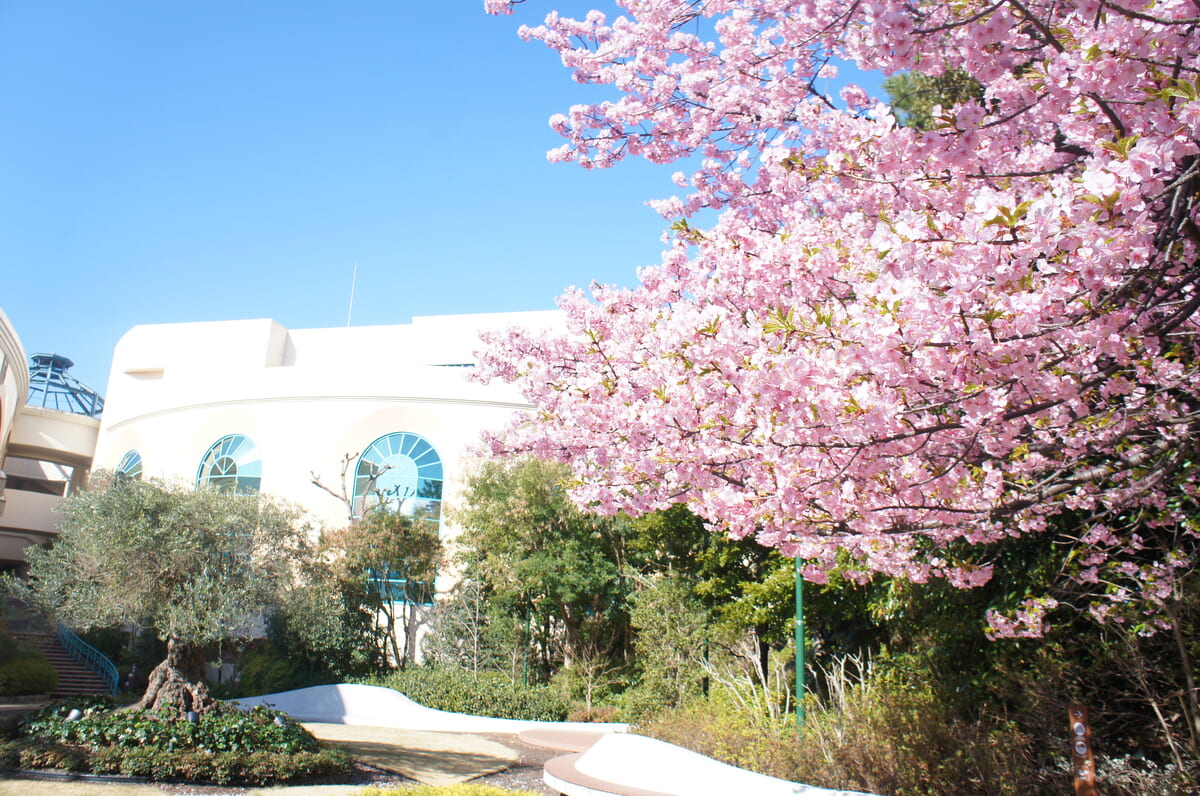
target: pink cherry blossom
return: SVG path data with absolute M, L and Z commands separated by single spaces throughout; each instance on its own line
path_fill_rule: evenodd
M 1196 522 L 1200 389 L 1197 310 L 1200 306 L 1200 28 L 1191 2 L 1097 3 L 909 3 L 898 0 L 708 0 L 618 0 L 615 12 L 572 19 L 553 13 L 521 34 L 554 49 L 579 82 L 608 85 L 617 99 L 573 107 L 550 123 L 566 140 L 550 159 L 606 168 L 631 156 L 690 169 L 674 180 L 685 194 L 654 203 L 673 228 L 660 264 L 639 270 L 639 285 L 568 292 L 561 300 L 569 331 L 556 335 L 517 330 L 490 338 L 478 374 L 519 384 L 535 410 L 488 443 L 495 452 L 527 452 L 569 463 L 573 499 L 595 511 L 641 513 L 684 502 L 718 529 L 804 558 L 809 579 L 852 560 L 862 578 L 872 572 L 976 587 L 992 575 L 990 566 L 937 553 L 962 541 L 990 547 L 1021 535 L 1057 533 L 1052 517 L 1069 510 L 1079 526 L 1077 587 L 1108 590 L 1080 610 L 1117 618 L 1124 602 L 1154 613 L 1199 548 Z M 831 59 L 882 72 L 965 70 L 984 86 L 984 100 L 943 109 L 937 130 L 906 129 L 855 86 L 832 98 L 819 93 Z M 1037 595 L 1026 607 L 989 619 L 997 635 L 1034 635 L 1065 604 Z M 523 3 L 487 1 L 488 11 L 507 14 Z

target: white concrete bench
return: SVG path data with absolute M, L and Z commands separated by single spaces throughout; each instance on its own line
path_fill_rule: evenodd
M 627 730 L 627 725 L 615 723 L 608 724 L 511 720 L 440 711 L 419 704 L 397 691 L 382 687 L 357 684 L 339 684 L 319 686 L 234 700 L 234 704 L 249 707 L 265 705 L 284 711 L 299 721 L 364 725 L 417 730 L 465 733 L 501 733 L 516 734 L 526 730 L 568 730 L 594 732 Z
M 547 785 L 565 796 L 872 796 L 856 792 L 828 790 L 767 776 L 732 766 L 672 744 L 636 734 L 612 733 L 603 736 L 584 752 L 559 756 L 545 763 L 543 778 Z

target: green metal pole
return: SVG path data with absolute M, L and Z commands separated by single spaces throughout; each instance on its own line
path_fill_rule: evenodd
M 801 575 L 801 561 L 798 556 L 794 558 L 795 574 L 795 625 L 794 629 L 795 645 L 795 692 L 797 729 L 802 729 L 805 719 L 804 695 L 805 691 L 805 640 L 803 606 L 803 579 Z

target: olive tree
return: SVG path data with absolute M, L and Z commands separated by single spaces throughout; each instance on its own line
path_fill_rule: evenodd
M 110 477 L 102 474 L 92 479 L 92 486 L 62 501 L 60 534 L 51 547 L 29 549 L 29 580 L 10 584 L 17 596 L 43 609 L 67 625 L 84 630 L 125 624 L 154 629 L 167 644 L 167 658 L 150 673 L 147 689 L 136 709 L 168 705 L 181 711 L 210 709 L 215 703 L 203 681 L 201 651 L 205 645 L 249 638 L 261 622 L 263 611 L 274 605 L 282 588 L 292 581 L 308 549 L 306 528 L 299 524 L 295 511 L 269 496 L 203 489 L 196 490 L 184 485 Z

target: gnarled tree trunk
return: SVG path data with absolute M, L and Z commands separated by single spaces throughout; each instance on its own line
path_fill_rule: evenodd
M 209 691 L 203 677 L 203 661 L 200 655 L 200 650 L 172 636 L 168 641 L 167 658 L 153 669 L 149 676 L 146 691 L 141 700 L 129 708 L 133 710 L 157 709 L 167 705 L 181 715 L 191 711 L 202 713 L 214 708 L 217 703 Z

